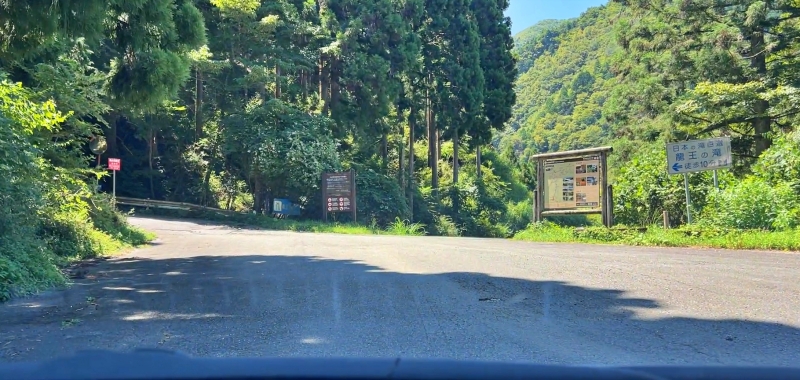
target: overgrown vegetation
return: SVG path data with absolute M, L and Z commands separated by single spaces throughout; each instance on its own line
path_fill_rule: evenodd
M 151 236 L 128 225 L 123 217 L 113 209 L 107 196 L 93 194 L 85 177 L 101 175 L 90 169 L 82 168 L 79 160 L 68 147 L 53 144 L 51 139 L 61 133 L 61 125 L 70 117 L 60 113 L 52 101 L 38 102 L 34 93 L 4 79 L 0 83 L 0 135 L 0 179 L 0 224 L 0 301 L 48 287 L 62 285 L 66 280 L 59 267 L 73 260 L 96 256 L 146 242 Z
M 729 0 L 720 8 L 716 0 L 616 0 L 572 20 L 546 21 L 511 39 L 509 21 L 503 17 L 508 0 L 247 0 L 166 0 L 57 2 L 39 0 L 0 4 L 0 71 L 3 79 L 0 112 L 0 196 L 1 204 L 0 299 L 65 282 L 57 267 L 69 259 L 89 257 L 147 240 L 147 236 L 127 225 L 123 216 L 113 211 L 105 195 L 112 185 L 100 166 L 110 157 L 121 158 L 123 170 L 117 174 L 118 195 L 186 202 L 230 210 L 268 214 L 272 198 L 288 198 L 304 207 L 300 221 L 276 221 L 262 215 L 241 217 L 261 227 L 319 231 L 531 238 L 567 229 L 531 226 L 531 192 L 536 186 L 531 155 L 608 144 L 614 147 L 609 170 L 616 194 L 615 211 L 620 225 L 651 226 L 667 210 L 676 228 L 686 221 L 681 179 L 665 173 L 664 142 L 699 137 L 730 136 L 734 142 L 736 169 L 720 173 L 720 189 L 713 188 L 709 173 L 691 175 L 694 214 L 700 227 L 730 231 L 712 239 L 733 239 L 726 246 L 754 246 L 740 239 L 786 249 L 800 217 L 800 154 L 797 49 L 800 7 L 790 0 L 759 1 Z M 351 168 L 357 171 L 359 220 L 367 227 L 349 226 L 349 215 L 337 215 L 333 225 L 320 224 L 320 173 Z M 698 245 L 707 238 L 678 230 L 642 238 L 651 243 Z M 593 225 L 594 217 L 571 216 L 551 219 L 563 226 Z M 99 158 L 89 152 L 89 142 L 104 144 L 108 147 Z M 639 238 L 626 235 L 611 240 L 636 243 Z M 575 239 L 597 241 L 605 238 L 564 234 Z

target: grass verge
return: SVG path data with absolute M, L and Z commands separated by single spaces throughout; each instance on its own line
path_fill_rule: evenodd
M 32 294 L 42 290 L 62 287 L 68 284 L 66 268 L 78 261 L 91 258 L 106 256 L 131 248 L 145 244 L 153 239 L 154 235 L 128 224 L 125 216 L 114 210 L 108 201 L 100 199 L 92 204 L 88 212 L 91 217 L 79 212 L 63 212 L 55 213 L 43 218 L 38 226 L 23 226 L 0 238 L 0 302 Z
M 790 251 L 800 251 L 800 230 L 773 231 L 722 229 L 713 227 L 697 226 L 687 226 L 675 229 L 666 230 L 658 226 L 645 229 L 618 227 L 610 229 L 602 227 L 589 227 L 581 229 L 560 226 L 550 223 L 540 223 L 531 225 L 526 229 L 517 233 L 513 239 L 517 240 L 543 242 L 570 242 L 630 245 L 637 246 L 694 247 L 733 249 L 771 250 Z

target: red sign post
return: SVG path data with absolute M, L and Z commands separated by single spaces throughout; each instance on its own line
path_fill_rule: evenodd
M 121 159 L 117 158 L 108 158 L 108 169 L 112 171 L 112 199 L 115 203 L 116 183 L 116 171 L 121 170 Z
M 118 158 L 109 158 L 108 161 L 108 169 L 115 171 L 117 171 L 121 169 L 121 160 Z

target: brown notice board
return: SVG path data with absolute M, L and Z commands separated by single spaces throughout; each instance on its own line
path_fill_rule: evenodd
M 595 209 L 600 209 L 601 190 L 603 183 L 600 171 L 601 162 L 599 154 L 579 157 L 570 157 L 544 160 L 544 183 L 542 187 L 544 194 L 544 210 L 550 210 L 586 208 Z
M 347 212 L 352 213 L 353 220 L 355 223 L 357 214 L 356 205 L 355 171 L 351 170 L 350 171 L 340 172 L 323 173 L 322 177 L 323 219 L 327 221 L 328 213 L 334 213 Z

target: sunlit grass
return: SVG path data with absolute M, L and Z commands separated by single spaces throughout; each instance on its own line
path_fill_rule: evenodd
M 609 229 L 602 227 L 591 227 L 580 229 L 565 227 L 547 223 L 543 224 L 532 225 L 514 236 L 515 240 L 543 242 L 569 242 L 615 244 L 642 246 L 689 247 L 767 250 L 800 251 L 800 230 L 777 231 L 705 229 L 694 226 L 667 230 L 657 226 L 645 229 L 629 228 L 624 227 Z

